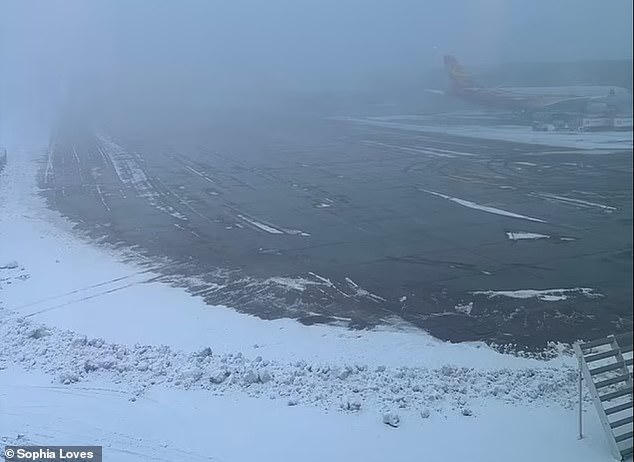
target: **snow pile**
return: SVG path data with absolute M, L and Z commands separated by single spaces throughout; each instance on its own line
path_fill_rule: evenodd
M 0 337 L 4 340 L 0 357 L 0 367 L 16 361 L 28 370 L 41 370 L 53 376 L 58 383 L 67 385 L 101 378 L 124 384 L 130 389 L 131 399 L 135 400 L 149 388 L 158 385 L 183 389 L 202 389 L 218 395 L 238 391 L 251 396 L 286 400 L 290 403 L 311 405 L 329 409 L 356 411 L 362 408 L 381 409 L 436 409 L 440 411 L 456 410 L 461 413 L 471 403 L 489 398 L 507 403 L 526 403 L 537 402 L 555 404 L 568 408 L 573 406 L 576 396 L 576 371 L 570 366 L 549 367 L 545 365 L 515 369 L 502 368 L 487 370 L 447 365 L 438 368 L 369 366 L 362 364 L 329 364 L 300 361 L 291 362 L 271 361 L 260 356 L 248 360 L 241 352 L 216 354 L 208 347 L 190 354 L 167 346 L 139 345 L 129 346 L 107 342 L 100 338 L 90 338 L 73 332 L 36 324 L 26 319 L 13 317 L 4 309 L 0 321 Z

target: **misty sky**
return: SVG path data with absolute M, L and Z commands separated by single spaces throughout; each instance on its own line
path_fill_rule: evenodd
M 87 91 L 169 93 L 175 98 L 197 89 L 226 96 L 252 98 L 268 91 L 308 91 L 332 88 L 351 89 L 391 75 L 412 74 L 439 65 L 442 53 L 451 53 L 467 64 L 489 64 L 513 61 L 569 61 L 583 59 L 632 57 L 632 0 L 426 0 L 291 0 L 161 1 L 157 0 L 65 1 L 0 0 L 0 55 L 2 100 L 6 101 L 26 94 L 43 100 L 52 94 L 62 95 L 70 87 L 81 86 Z

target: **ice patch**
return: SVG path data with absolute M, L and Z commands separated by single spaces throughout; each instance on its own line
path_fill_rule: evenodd
M 237 217 L 245 221 L 255 227 L 270 234 L 284 234 L 284 232 L 278 229 L 273 227 L 257 221 L 244 216 L 245 215 L 238 214 Z
M 265 283 L 271 283 L 301 292 L 305 291 L 307 287 L 312 286 L 319 285 L 319 283 L 314 281 L 309 280 L 304 278 L 298 278 L 274 277 L 266 280 Z
M 263 223 L 262 222 L 246 216 L 242 214 L 237 214 L 236 216 L 241 219 L 250 224 L 256 228 L 270 234 L 281 235 L 279 234 L 293 235 L 305 237 L 309 237 L 310 234 L 300 230 L 294 229 L 287 229 Z
M 543 223 L 548 223 L 544 220 L 540 219 L 518 214 L 488 206 L 481 205 L 470 201 L 446 195 L 421 188 L 418 189 L 429 194 L 449 200 L 465 207 L 483 211 L 489 213 L 505 216 L 512 218 L 524 219 L 525 220 Z
M 305 237 L 309 237 L 310 233 L 295 229 L 292 229 L 280 228 L 285 234 Z
M 596 292 L 591 288 L 566 288 L 564 289 L 547 289 L 543 290 L 525 289 L 510 291 L 496 291 L 492 290 L 482 291 L 475 291 L 471 294 L 478 295 L 486 295 L 488 298 L 503 297 L 522 299 L 536 298 L 544 301 L 562 301 L 568 299 L 572 295 L 580 295 L 592 298 L 602 297 L 602 295 Z
M 372 293 L 367 290 L 362 288 L 358 285 L 352 280 L 347 277 L 345 279 L 348 284 L 354 291 L 354 297 L 364 297 L 369 298 L 374 301 L 386 301 L 384 298 Z
M 547 239 L 551 237 L 548 235 L 536 233 L 518 231 L 516 232 L 506 232 L 506 234 L 510 240 L 526 240 Z
M 545 193 L 533 193 L 532 195 L 551 200 L 567 204 L 581 207 L 592 208 L 599 208 L 604 210 L 607 212 L 611 212 L 617 209 L 614 207 L 602 204 L 579 199 L 572 198 L 553 194 Z
M 329 208 L 333 206 L 334 205 L 334 201 L 333 200 L 329 198 L 325 198 L 324 200 L 314 206 L 317 208 Z

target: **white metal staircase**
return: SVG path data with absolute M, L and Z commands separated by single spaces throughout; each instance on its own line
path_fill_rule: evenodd
M 632 457 L 633 447 L 633 401 L 632 394 L 633 390 L 632 373 L 632 333 L 628 333 L 583 343 L 576 343 L 573 347 L 579 362 L 579 438 L 583 438 L 582 429 L 582 413 L 583 393 L 582 382 L 585 381 L 614 456 L 618 460 L 624 460 Z

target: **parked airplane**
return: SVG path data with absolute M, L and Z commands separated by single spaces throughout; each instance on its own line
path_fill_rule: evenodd
M 599 113 L 618 110 L 632 106 L 632 96 L 629 90 L 620 87 L 589 85 L 546 87 L 483 87 L 474 83 L 462 65 L 453 56 L 445 55 L 444 60 L 444 65 L 450 79 L 451 86 L 449 91 L 427 90 L 433 93 L 449 94 L 474 103 L 490 107 L 527 113 L 560 111 L 565 112 L 590 113 Z

